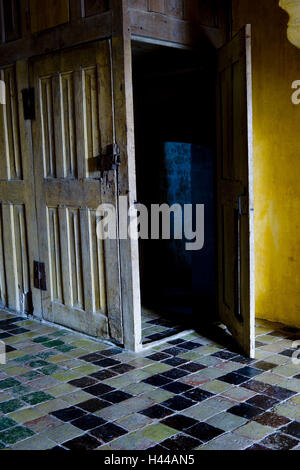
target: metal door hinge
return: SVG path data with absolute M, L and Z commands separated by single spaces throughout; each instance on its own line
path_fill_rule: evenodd
M 102 172 L 114 170 L 116 170 L 120 162 L 120 150 L 117 144 L 111 144 L 113 145 L 108 145 L 106 148 L 106 153 L 98 156 L 98 169 Z
M 29 88 L 27 89 L 23 89 L 22 92 L 23 104 L 24 120 L 34 120 L 35 118 L 35 92 L 34 88 Z
M 46 274 L 45 263 L 42 263 L 34 261 L 34 286 L 35 288 L 43 291 L 47 291 L 46 280 Z

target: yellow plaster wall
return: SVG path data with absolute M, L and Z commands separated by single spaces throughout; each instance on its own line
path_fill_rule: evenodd
M 290 325 L 300 327 L 300 105 L 296 106 L 291 103 L 292 82 L 300 79 L 300 50 L 287 41 L 287 28 L 288 16 L 279 6 L 278 0 L 232 0 L 233 8 L 233 30 L 236 31 L 246 23 L 252 23 L 253 47 L 253 87 L 254 139 L 254 171 L 255 217 L 256 281 L 256 307 L 257 317 L 280 322 Z

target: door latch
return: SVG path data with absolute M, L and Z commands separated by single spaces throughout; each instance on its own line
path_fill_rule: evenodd
M 34 261 L 34 286 L 35 288 L 43 291 L 47 291 L 46 278 L 46 274 L 45 263 L 41 263 L 36 261 Z
M 97 157 L 98 161 L 98 168 L 101 173 L 107 171 L 116 170 L 120 162 L 120 150 L 117 144 L 113 144 L 107 146 L 105 154 L 102 154 Z

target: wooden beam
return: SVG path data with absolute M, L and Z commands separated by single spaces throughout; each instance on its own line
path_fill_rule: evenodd
M 131 38 L 128 0 L 111 0 L 111 5 L 113 20 L 112 52 L 113 70 L 115 117 L 115 124 L 116 140 L 121 150 L 119 181 L 119 194 L 126 197 L 129 205 L 136 203 L 136 179 L 135 156 L 134 129 L 132 70 Z M 125 348 L 134 351 L 140 350 L 142 346 L 141 311 L 139 263 L 138 240 L 127 239 L 129 240 L 120 240 L 121 279 L 124 334 L 124 342 Z
M 79 19 L 72 24 L 63 25 L 51 30 L 44 31 L 24 38 L 18 41 L 6 44 L 0 45 L 0 66 L 8 65 L 18 60 L 26 59 L 38 55 L 51 52 L 65 48 L 104 38 L 110 37 L 112 33 L 111 11 L 107 12 L 90 18 Z

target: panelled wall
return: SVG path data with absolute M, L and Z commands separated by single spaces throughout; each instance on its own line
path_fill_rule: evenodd
M 10 66 L 0 71 L 0 79 L 6 82 L 6 104 L 0 106 L 0 228 L 0 305 L 19 311 L 23 311 L 24 294 L 28 293 L 30 289 L 29 254 L 28 250 L 27 227 L 28 214 L 26 203 L 27 192 L 25 182 L 29 183 L 28 178 L 28 171 L 25 152 L 23 152 L 24 146 L 20 122 L 19 103 L 19 93 L 15 66 Z
M 110 0 L 43 0 L 41 6 L 41 0 L 0 0 L 0 11 L 1 17 L 0 26 L 2 43 L 10 43 L 20 39 L 37 37 L 47 40 L 48 44 L 36 44 L 34 40 L 31 44 L 36 51 L 54 50 L 57 39 L 58 47 L 66 46 L 70 42 L 78 43 L 88 40 L 94 40 L 96 35 L 103 37 L 108 29 L 112 30 L 110 8 Z M 229 1 L 225 0 L 126 0 L 129 10 L 132 34 L 142 36 L 189 45 L 196 45 L 199 41 L 206 39 L 216 47 L 220 47 L 225 41 L 227 30 L 228 8 Z M 19 44 L 19 52 L 29 47 L 30 43 Z M 45 33 L 51 29 L 51 34 Z M 69 29 L 72 24 L 74 29 Z M 42 32 L 46 34 L 40 36 Z

